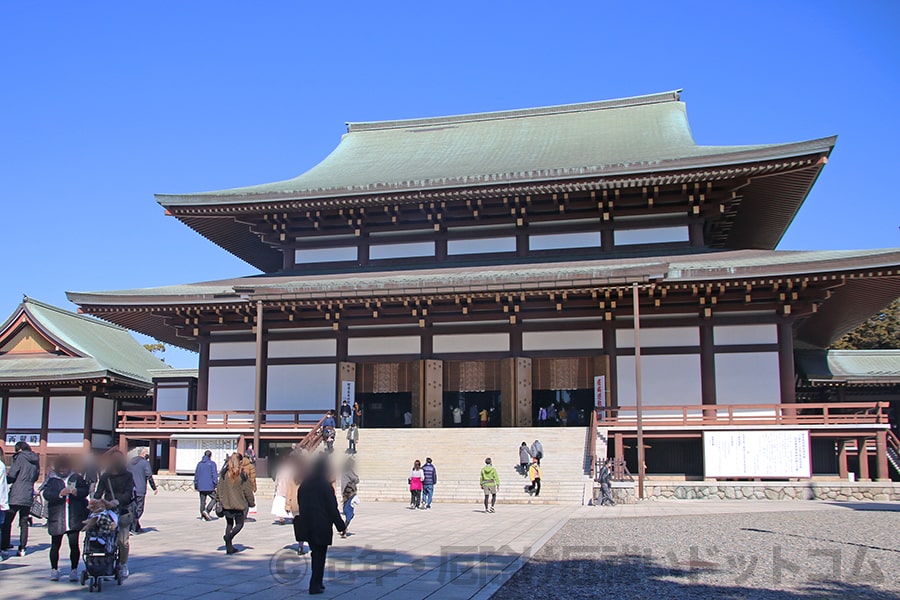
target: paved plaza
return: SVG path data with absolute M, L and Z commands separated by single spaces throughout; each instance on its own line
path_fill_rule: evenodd
M 605 591 L 623 598 L 669 597 L 794 598 L 834 596 L 888 598 L 900 587 L 900 504 L 831 504 L 812 502 L 755 502 L 673 501 L 606 508 L 499 504 L 495 514 L 484 514 L 478 505 L 436 504 L 431 511 L 412 511 L 396 503 L 362 503 L 351 528 L 353 535 L 344 541 L 337 537 L 329 555 L 325 598 L 497 598 L 596 597 Z M 196 518 L 196 496 L 184 492 L 150 496 L 144 522 L 148 532 L 132 537 L 131 576 L 121 588 L 106 582 L 101 594 L 111 597 L 147 598 L 159 595 L 174 598 L 281 598 L 306 593 L 309 559 L 295 555 L 291 526 L 276 526 L 268 516 L 269 499 L 262 499 L 261 514 L 235 539 L 241 553 L 226 557 L 222 544 L 223 521 L 206 523 Z M 15 598 L 62 598 L 89 592 L 75 584 L 49 581 L 46 528 L 34 527 L 30 552 L 25 558 L 9 557 L 0 566 L 4 590 L 15 590 Z

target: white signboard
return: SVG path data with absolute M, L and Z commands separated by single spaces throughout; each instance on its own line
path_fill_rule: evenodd
M 18 442 L 23 441 L 34 447 L 39 446 L 41 441 L 40 434 L 34 433 L 22 433 L 16 434 L 8 433 L 6 436 L 6 445 L 13 446 Z
M 176 450 L 175 472 L 179 474 L 193 474 L 197 464 L 202 458 L 206 450 L 210 450 L 212 454 L 212 459 L 220 470 L 226 460 L 232 453 L 237 452 L 238 444 L 238 436 L 206 437 L 193 437 L 172 436 L 177 445 Z
M 807 478 L 811 476 L 809 431 L 805 430 L 762 430 L 760 431 L 707 431 L 703 433 L 704 453 L 704 473 L 706 477 L 739 478 Z
M 595 376 L 594 379 L 595 407 L 602 407 L 606 406 L 606 393 L 605 376 Z
M 341 403 L 346 402 L 352 407 L 355 401 L 355 381 L 341 381 Z

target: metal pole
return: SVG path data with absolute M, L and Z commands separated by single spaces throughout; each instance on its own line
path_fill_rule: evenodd
M 632 286 L 633 304 L 633 320 L 635 363 L 635 388 L 637 431 L 638 488 L 638 499 L 644 499 L 645 459 L 642 417 L 642 385 L 641 362 L 640 325 L 639 292 L 638 282 L 634 282 Z
M 254 418 L 254 451 L 259 457 L 260 447 L 260 431 L 264 368 L 263 323 L 263 302 L 257 299 L 256 314 L 256 356 Z

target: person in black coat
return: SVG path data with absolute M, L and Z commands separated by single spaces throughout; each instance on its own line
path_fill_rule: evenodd
M 7 472 L 7 479 L 9 483 L 9 490 L 8 497 L 9 509 L 6 513 L 0 537 L 0 550 L 8 550 L 12 548 L 11 539 L 11 531 L 14 518 L 17 514 L 19 518 L 19 535 L 18 556 L 25 556 L 28 539 L 30 512 L 34 495 L 34 485 L 40 475 L 39 457 L 26 442 L 20 441 L 15 444 L 15 450 L 10 467 Z
M 310 476 L 305 479 L 298 489 L 298 499 L 299 513 L 296 519 L 297 523 L 296 532 L 301 542 L 305 541 L 309 544 L 311 552 L 311 574 L 309 586 L 309 594 L 320 594 L 324 592 L 323 578 L 328 547 L 333 543 L 333 526 L 342 532 L 347 528 L 340 514 L 327 460 L 323 457 L 316 462 Z
M 129 539 L 131 526 L 133 522 L 132 511 L 135 496 L 134 489 L 134 478 L 127 468 L 125 455 L 119 449 L 113 449 L 106 454 L 107 467 L 104 473 L 100 476 L 93 497 L 97 499 L 104 499 L 108 501 L 116 501 L 117 505 L 116 510 L 118 514 L 118 528 L 117 543 L 119 555 L 119 574 L 122 579 L 129 577 L 128 563 L 130 547 Z
M 66 537 L 69 545 L 71 570 L 68 577 L 69 581 L 78 581 L 78 565 L 80 560 L 79 537 L 83 522 L 88 518 L 87 499 L 89 492 L 89 485 L 85 479 L 72 471 L 71 462 L 64 455 L 55 460 L 53 474 L 44 482 L 42 494 L 48 509 L 47 529 L 51 537 L 51 545 L 49 555 L 51 567 L 51 580 L 59 580 L 59 554 L 63 538 Z

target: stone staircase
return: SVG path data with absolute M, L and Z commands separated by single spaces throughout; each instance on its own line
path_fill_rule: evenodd
M 433 459 L 438 473 L 438 483 L 435 489 L 435 502 L 481 503 L 483 496 L 479 484 L 479 476 L 485 457 L 491 457 L 500 477 L 501 487 L 497 502 L 524 504 L 584 504 L 591 496 L 591 482 L 585 471 L 587 446 L 587 427 L 563 428 L 483 428 L 437 429 L 361 429 L 356 458 L 360 499 L 364 502 L 392 501 L 408 502 L 410 498 L 407 481 L 414 460 Z M 530 445 L 536 438 L 542 442 L 545 455 L 542 461 L 542 488 L 540 497 L 534 498 L 525 493 L 523 488 L 529 480 L 517 474 L 518 448 L 523 440 Z M 340 446 L 336 445 L 335 458 L 342 460 Z

